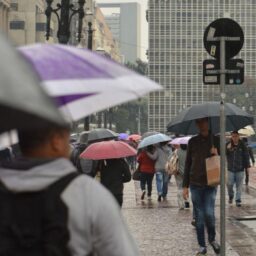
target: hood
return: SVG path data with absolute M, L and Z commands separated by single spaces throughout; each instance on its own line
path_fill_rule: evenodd
M 16 161 L 12 164 L 4 165 L 0 167 L 0 179 L 3 184 L 10 190 L 14 192 L 21 192 L 38 191 L 44 189 L 56 181 L 63 176 L 67 175 L 69 173 L 76 171 L 75 167 L 72 164 L 69 160 L 62 158 L 52 160 L 29 160 L 31 159 L 24 160 L 24 159 Z

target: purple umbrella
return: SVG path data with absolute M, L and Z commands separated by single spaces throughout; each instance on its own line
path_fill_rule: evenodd
M 121 140 L 127 140 L 129 136 L 128 134 L 124 133 L 120 133 L 118 139 Z
M 119 104 L 128 101 L 138 98 L 152 91 L 160 90 L 161 86 L 150 80 L 146 77 L 138 74 L 107 58 L 88 50 L 59 44 L 37 44 L 18 48 L 23 55 L 33 65 L 42 81 L 45 88 L 51 96 L 55 98 L 69 120 L 78 120 L 85 116 Z
M 188 143 L 191 138 L 191 136 L 187 136 L 185 137 L 181 137 L 173 139 L 170 143 L 170 144 L 174 145 L 187 144 L 188 144 Z

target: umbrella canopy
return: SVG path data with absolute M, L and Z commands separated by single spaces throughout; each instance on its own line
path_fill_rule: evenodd
M 99 128 L 91 131 L 90 132 L 88 136 L 88 142 L 99 141 L 109 139 L 107 140 L 114 139 L 118 138 L 118 134 L 111 130 L 103 128 Z
M 141 139 L 143 140 L 145 138 L 152 135 L 159 134 L 159 132 L 155 131 L 150 131 L 146 132 L 143 134 Z
M 80 155 L 80 158 L 92 159 L 93 160 L 112 159 L 125 158 L 123 157 L 135 156 L 137 153 L 137 151 L 126 143 L 125 142 L 117 141 L 104 141 L 100 142 L 94 143 L 92 145 L 88 146 L 84 152 Z
M 191 138 L 191 136 L 188 136 L 184 137 L 179 137 L 174 139 L 169 143 L 173 145 L 178 145 L 183 144 L 187 145 L 189 141 Z
M 211 131 L 215 134 L 220 132 L 220 102 L 209 102 L 202 104 L 194 105 L 188 108 L 183 111 L 173 120 L 168 124 L 167 129 L 170 132 L 182 134 L 197 134 L 198 130 L 196 126 L 195 120 L 202 118 L 209 117 Z M 253 117 L 241 109 L 234 105 L 230 103 L 225 103 L 226 127 L 226 131 L 230 131 L 237 130 L 253 123 Z
M 255 135 L 255 132 L 252 126 L 250 125 L 247 126 L 239 130 L 238 132 L 240 135 L 249 137 L 250 136 Z
M 26 62 L 6 40 L 0 34 L 0 54 L 2 60 L 0 64 L 0 114 L 1 118 L 0 133 L 13 129 L 33 129 L 40 126 L 42 119 L 61 125 L 64 124 L 64 120 L 55 105 L 40 85 L 38 78 Z
M 152 145 L 162 142 L 166 142 L 171 141 L 171 138 L 168 136 L 164 134 L 160 133 L 158 134 L 152 135 L 147 137 L 140 142 L 138 146 L 138 149 L 144 148 L 150 145 Z
M 137 134 L 134 134 L 130 135 L 128 139 L 131 140 L 136 141 L 136 142 L 140 140 L 141 140 L 141 135 Z
M 145 76 L 140 75 L 126 68 L 110 59 L 88 50 L 65 45 L 55 44 L 37 44 L 19 48 L 20 52 L 28 59 L 38 73 L 43 83 L 43 85 L 50 95 L 56 99 L 60 107 L 64 112 L 67 118 L 75 121 L 91 114 L 102 110 L 140 97 L 152 91 L 161 89 L 161 86 L 152 81 Z
M 120 133 L 118 137 L 119 140 L 127 140 L 129 136 L 128 134 L 124 133 Z

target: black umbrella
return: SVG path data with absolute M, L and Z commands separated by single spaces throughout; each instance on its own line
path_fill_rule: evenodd
M 11 47 L 1 34 L 0 36 L 0 54 L 2 60 L 0 64 L 0 114 L 1 120 L 0 129 L 0 133 L 6 131 L 13 129 L 32 129 L 41 126 L 43 119 L 56 124 L 63 125 L 65 124 L 64 120 L 49 96 L 44 92 L 36 75 L 28 65 L 17 52 L 15 48 Z
M 88 138 L 88 142 L 98 142 L 98 141 L 114 139 L 118 138 L 119 135 L 113 131 L 108 129 L 103 128 L 99 128 L 94 130 L 93 130 L 89 133 Z
M 188 108 L 183 111 L 173 120 L 168 124 L 167 128 L 168 132 L 183 134 L 190 134 L 190 135 L 198 133 L 198 130 L 196 126 L 195 120 L 198 119 L 208 117 L 209 119 L 211 132 L 215 134 L 220 132 L 220 102 L 208 102 L 202 104 L 194 105 Z M 226 131 L 231 131 L 238 130 L 248 125 L 253 124 L 253 117 L 233 104 L 229 103 L 225 103 L 226 127 Z

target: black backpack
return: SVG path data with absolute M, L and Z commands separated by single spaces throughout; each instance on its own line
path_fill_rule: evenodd
M 60 196 L 63 191 L 71 181 L 80 174 L 73 172 L 61 178 L 47 188 L 43 190 L 35 192 L 30 192 L 14 193 L 5 188 L 3 184 L 0 185 L 0 256 L 72 256 L 67 246 L 70 238 L 67 223 L 68 225 L 68 210 Z

